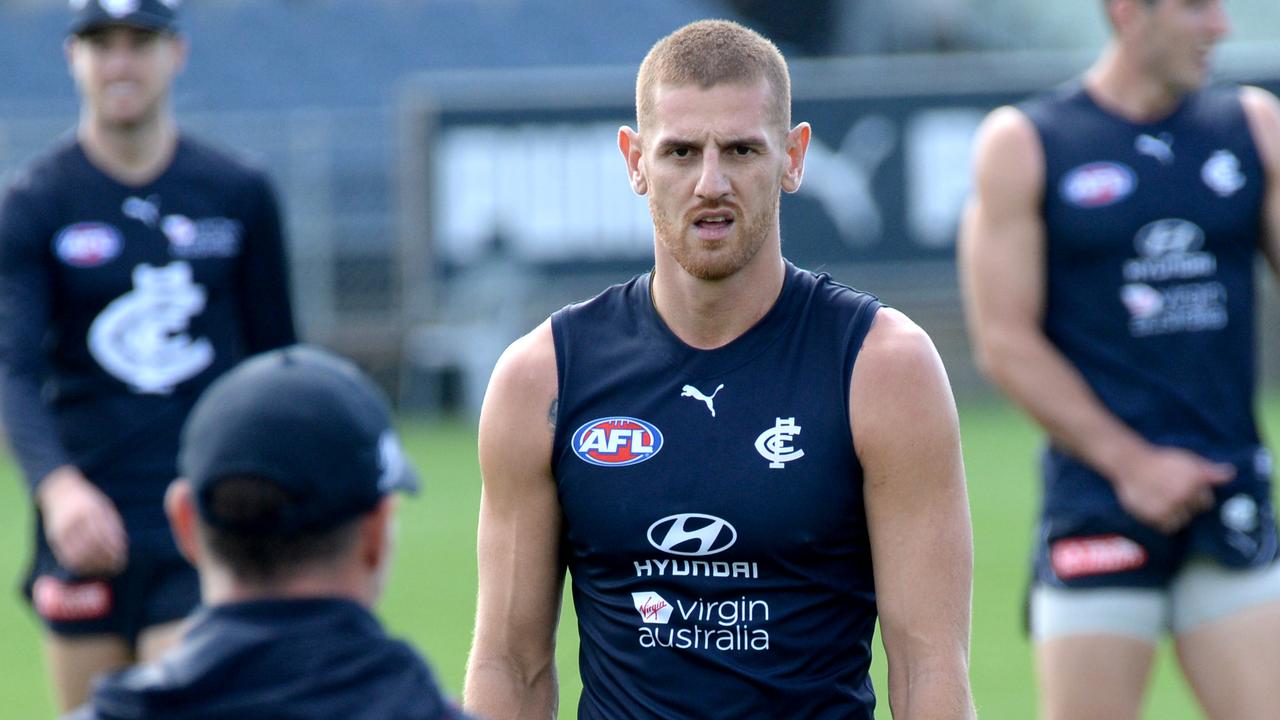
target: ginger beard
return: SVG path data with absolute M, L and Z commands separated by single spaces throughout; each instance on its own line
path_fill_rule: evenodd
M 715 281 L 730 277 L 751 262 L 765 242 L 772 228 L 776 226 L 779 213 L 780 197 L 775 197 L 771 203 L 765 203 L 753 213 L 744 213 L 742 208 L 733 203 L 723 203 L 713 206 L 700 205 L 675 220 L 658 207 L 656 198 L 651 194 L 648 202 L 656 237 L 662 248 L 690 275 L 700 280 Z M 723 237 L 708 239 L 699 236 L 695 219 L 700 213 L 721 211 L 731 219 Z

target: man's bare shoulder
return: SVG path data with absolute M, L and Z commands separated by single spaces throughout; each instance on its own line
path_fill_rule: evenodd
M 1041 174 L 1044 158 L 1042 143 L 1035 125 L 1025 113 L 1013 106 L 1002 106 L 989 113 L 979 128 L 974 146 L 974 161 L 980 181 L 985 174 L 996 173 L 1006 178 Z
M 1267 90 L 1252 86 L 1241 87 L 1241 101 L 1260 155 L 1268 166 L 1274 168 L 1280 161 L 1280 99 Z
M 510 386 L 513 392 L 522 389 L 529 391 L 537 391 L 547 384 L 549 378 L 553 390 L 556 385 L 556 344 L 552 336 L 552 322 L 543 319 L 543 323 L 508 346 L 494 367 L 494 380 L 504 380 L 503 387 Z
M 1021 109 L 1011 105 L 998 106 L 986 115 L 979 129 L 979 135 L 996 139 L 1005 140 L 1016 138 L 1035 139 L 1035 130 L 1033 122 Z
M 1246 110 L 1252 117 L 1252 113 L 1264 113 L 1269 115 L 1274 119 L 1280 119 L 1280 100 L 1271 92 L 1263 88 L 1255 86 L 1241 86 L 1241 100 Z
M 850 421 L 858 454 L 868 471 L 900 467 L 904 459 L 913 455 L 951 452 L 958 439 L 955 405 L 944 367 L 933 343 L 927 333 L 902 312 L 883 307 L 877 314 L 856 362 L 850 390 Z
M 926 332 L 905 314 L 895 309 L 885 307 L 878 311 L 858 356 L 857 368 L 875 375 L 878 380 L 908 381 L 920 371 L 933 371 L 937 362 L 937 353 L 932 341 Z
M 558 393 L 557 363 L 550 320 L 546 320 L 530 332 L 512 343 L 498 360 L 489 384 L 481 414 L 481 431 L 497 426 L 505 427 L 524 426 L 541 417 L 554 429 L 555 403 Z

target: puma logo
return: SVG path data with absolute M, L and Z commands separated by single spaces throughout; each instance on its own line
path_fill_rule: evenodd
M 717 415 L 714 406 L 714 398 L 719 391 L 725 386 L 722 382 L 709 396 L 704 394 L 694 386 L 690 385 L 684 385 L 682 389 L 681 397 L 692 397 L 705 403 L 713 418 Z
M 1173 137 L 1170 133 L 1161 133 L 1158 137 L 1143 133 L 1135 141 L 1135 149 L 1138 153 L 1150 156 L 1164 165 L 1171 165 L 1174 160 L 1174 154 L 1172 149 Z

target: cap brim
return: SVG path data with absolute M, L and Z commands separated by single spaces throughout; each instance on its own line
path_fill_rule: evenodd
M 379 483 L 379 487 L 383 489 L 384 496 L 394 492 L 402 492 L 408 495 L 415 495 L 422 491 L 422 480 L 417 475 L 417 471 L 407 461 L 401 470 L 393 477 L 385 478 L 384 483 Z
M 126 18 L 96 18 L 72 24 L 68 31 L 70 35 L 82 35 L 111 27 L 126 27 L 162 33 L 171 33 L 176 32 L 176 26 L 172 19 L 139 13 Z
M 396 472 L 388 474 L 380 478 L 378 487 L 384 496 L 394 492 L 401 492 L 414 496 L 418 495 L 421 490 L 421 480 L 413 466 L 406 460 Z
M 381 434 L 378 440 L 379 463 L 381 474 L 377 481 L 377 491 L 384 496 L 396 491 L 416 495 L 420 490 L 421 482 L 414 467 L 402 446 L 394 428 L 388 426 Z M 382 412 L 390 412 L 384 408 Z

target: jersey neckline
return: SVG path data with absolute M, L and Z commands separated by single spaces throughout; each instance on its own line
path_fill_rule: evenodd
M 130 193 L 141 193 L 162 184 L 179 164 L 179 159 L 185 154 L 187 147 L 187 142 L 183 134 L 179 132 L 172 155 L 167 163 L 160 172 L 146 182 L 136 185 L 124 182 L 95 163 L 88 154 L 80 138 L 72 138 L 72 144 L 73 150 L 79 162 L 91 172 L 122 191 Z
M 782 287 L 772 306 L 755 324 L 730 342 L 717 348 L 705 350 L 689 346 L 673 332 L 658 312 L 652 300 L 651 290 L 652 270 L 637 278 L 634 284 L 635 301 L 638 305 L 641 330 L 683 375 L 698 378 L 708 378 L 724 374 L 748 362 L 775 342 L 786 330 L 791 320 L 792 313 L 799 309 L 803 294 L 798 286 L 800 270 L 784 257 L 784 275 Z
M 1126 117 L 1099 102 L 1098 100 L 1085 84 L 1082 78 L 1075 81 L 1075 94 L 1082 102 L 1109 119 L 1114 122 L 1137 131 L 1144 131 L 1153 129 L 1164 128 L 1175 123 L 1184 115 L 1192 104 L 1193 98 L 1199 91 L 1195 90 L 1183 93 L 1171 110 L 1160 117 L 1149 121 L 1137 121 Z

